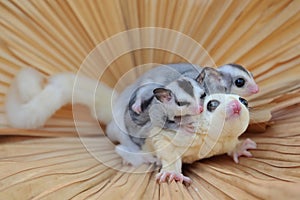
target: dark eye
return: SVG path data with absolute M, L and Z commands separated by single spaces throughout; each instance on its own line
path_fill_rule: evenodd
M 235 85 L 240 88 L 241 86 L 242 88 L 245 84 L 245 79 L 241 78 L 239 78 L 235 81 Z
M 241 97 L 239 97 L 239 101 L 243 104 L 248 108 L 248 101 L 245 99 Z
M 188 102 L 182 102 L 178 101 L 176 102 L 178 106 L 187 106 L 191 104 Z
M 212 100 L 208 102 L 207 106 L 207 110 L 211 112 L 213 111 L 219 106 L 220 102 L 216 100 Z
M 203 93 L 200 97 L 200 99 L 202 99 L 206 97 L 206 93 Z

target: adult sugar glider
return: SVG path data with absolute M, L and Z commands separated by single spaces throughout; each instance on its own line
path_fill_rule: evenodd
M 191 163 L 198 160 L 220 154 L 227 153 L 232 156 L 235 162 L 238 162 L 238 157 L 243 155 L 248 157 L 252 156 L 248 149 L 255 149 L 256 145 L 254 141 L 247 139 L 244 141 L 239 141 L 238 137 L 245 131 L 249 123 L 249 112 L 247 108 L 247 101 L 239 96 L 230 94 L 213 94 L 205 98 L 204 105 L 204 109 L 201 115 L 190 117 L 190 119 L 196 128 L 195 133 L 186 132 L 181 130 L 176 132 L 169 130 L 163 130 L 159 127 L 155 127 L 151 130 L 148 138 L 147 138 L 143 147 L 143 151 L 150 152 L 158 158 L 162 164 L 162 168 L 156 177 L 159 182 L 164 182 L 173 180 L 190 183 L 191 179 L 183 175 L 181 171 L 182 163 Z M 185 123 L 189 123 L 189 121 L 184 122 Z

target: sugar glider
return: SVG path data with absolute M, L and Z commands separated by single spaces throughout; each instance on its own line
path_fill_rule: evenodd
M 17 75 L 9 89 L 6 98 L 5 108 L 9 124 L 14 127 L 28 129 L 38 128 L 44 125 L 47 120 L 59 109 L 66 104 L 71 103 L 78 103 L 88 106 L 96 119 L 101 119 L 102 122 L 108 123 L 112 119 L 111 103 L 113 90 L 98 81 L 81 75 L 79 76 L 72 73 L 60 73 L 50 76 L 47 80 L 39 71 L 29 68 L 24 68 Z M 76 88 L 73 87 L 77 81 Z
M 171 130 L 177 130 L 182 128 L 189 132 L 189 126 L 180 126 L 179 123 L 175 123 L 174 118 L 176 116 L 197 115 L 201 113 L 203 109 L 202 107 L 205 94 L 203 88 L 200 87 L 199 83 L 192 79 L 187 77 L 182 77 L 163 87 L 157 88 L 153 90 L 153 97 L 145 103 L 143 112 L 139 114 L 133 111 L 131 106 L 132 100 L 128 105 L 124 115 L 125 131 L 124 135 L 128 135 L 129 141 L 135 143 L 130 146 L 120 140 L 120 144 L 116 148 L 117 153 L 122 157 L 125 162 L 136 166 L 141 164 L 144 162 L 152 162 L 154 159 L 150 156 L 144 156 L 140 157 L 130 153 L 138 153 L 132 149 L 132 145 L 137 145 L 137 151 L 144 143 L 144 141 L 152 127 L 159 127 Z
M 143 105 L 144 108 L 142 113 L 138 114 L 134 112 L 131 106 L 132 101 L 130 101 L 125 113 L 125 124 L 126 128 L 132 139 L 137 138 L 144 138 L 148 136 L 143 134 L 149 131 L 149 127 L 153 126 L 158 126 L 162 128 L 170 129 L 175 130 L 179 128 L 176 123 L 165 123 L 169 121 L 175 122 L 174 119 L 175 116 L 196 115 L 201 113 L 203 109 L 202 107 L 205 95 L 204 91 L 196 81 L 190 78 L 186 77 L 182 77 L 163 87 L 155 88 L 153 91 L 153 97 L 148 101 L 149 105 Z
M 227 153 L 232 156 L 235 162 L 238 162 L 238 157 L 243 155 L 248 157 L 252 156 L 248 149 L 256 149 L 256 143 L 249 139 L 243 141 L 239 141 L 238 137 L 245 131 L 249 123 L 249 112 L 247 108 L 247 101 L 239 96 L 231 94 L 213 94 L 206 97 L 204 103 L 204 109 L 201 115 L 190 117 L 185 123 L 192 123 L 196 128 L 195 133 L 186 132 L 182 130 L 177 131 L 163 130 L 159 127 L 154 127 L 151 131 L 142 148 L 147 153 L 151 152 L 154 155 L 161 161 L 162 167 L 156 178 L 159 182 L 173 181 L 173 180 L 190 183 L 191 179 L 183 175 L 181 169 L 183 163 L 191 163 L 198 160 L 216 155 Z

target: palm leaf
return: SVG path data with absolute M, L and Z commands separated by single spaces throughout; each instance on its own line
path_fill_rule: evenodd
M 228 0 L 220 1 L 173 0 L 157 1 L 137 0 L 119 1 L 115 0 L 63 1 L 32 0 L 34 1 L 0 1 L 0 132 L 1 136 L 0 155 L 0 199 L 58 198 L 63 199 L 107 198 L 114 199 L 178 199 L 231 199 L 295 199 L 299 198 L 300 170 L 299 104 L 300 100 L 300 59 L 299 55 L 300 37 L 300 1 L 280 0 L 261 1 L 257 0 L 233 1 Z M 93 78 L 98 78 L 106 84 L 119 90 L 123 89 L 125 85 L 117 81 L 123 79 L 129 84 L 146 70 L 160 63 L 172 63 L 184 61 L 211 66 L 234 62 L 242 64 L 252 71 L 260 87 L 260 93 L 250 98 L 251 114 L 251 125 L 243 137 L 251 137 L 258 145 L 258 149 L 253 151 L 254 158 L 241 158 L 241 164 L 235 164 L 226 156 L 219 156 L 184 166 L 184 173 L 193 178 L 193 184 L 188 188 L 179 183 L 163 184 L 159 185 L 155 183 L 155 171 L 142 172 L 154 167 L 142 166 L 138 169 L 122 166 L 121 160 L 114 152 L 113 147 L 99 131 L 98 125 L 90 120 L 91 116 L 86 108 L 66 106 L 59 110 L 40 130 L 22 130 L 9 127 L 5 115 L 4 103 L 7 91 L 15 75 L 21 68 L 30 67 L 37 69 L 46 75 L 51 75 L 59 72 L 70 71 L 76 73 L 79 69 L 84 74 Z M 135 30 L 134 35 L 126 34 L 105 46 L 105 51 L 96 52 L 94 56 L 88 56 L 96 46 L 121 33 L 126 33 Z M 73 109 L 78 109 L 82 116 L 75 126 L 72 116 Z M 185 42 L 190 38 L 204 48 L 197 47 Z M 76 127 L 86 134 L 78 137 Z M 99 70 L 104 72 L 102 77 L 97 76 Z M 131 48 L 140 46 L 149 48 L 135 49 Z M 160 29 L 149 29 L 149 27 L 159 27 Z

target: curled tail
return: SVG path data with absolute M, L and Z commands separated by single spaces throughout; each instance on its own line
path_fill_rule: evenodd
M 50 80 L 48 84 L 43 88 L 44 79 L 41 73 L 32 69 L 25 69 L 20 71 L 13 82 L 7 94 L 6 101 L 6 112 L 8 120 L 11 126 L 18 128 L 23 128 L 28 129 L 37 128 L 43 126 L 48 119 L 60 108 L 67 103 L 68 99 L 64 92 L 63 88 L 59 87 L 59 85 L 54 82 Z
M 70 103 L 78 103 L 89 107 L 94 117 L 104 123 L 108 123 L 112 117 L 111 104 L 113 97 L 113 90 L 103 84 L 84 76 L 76 76 L 75 74 L 67 73 L 62 73 L 50 76 L 46 85 L 42 74 L 32 69 L 24 69 L 17 75 L 10 88 L 7 94 L 5 106 L 8 120 L 11 126 L 18 128 L 32 129 L 43 126 L 50 117 L 59 109 L 63 106 Z
M 31 68 L 25 68 L 18 73 L 14 81 L 15 87 L 14 89 L 16 90 L 18 94 L 21 101 L 23 102 L 27 102 L 31 100 L 34 96 L 38 94 L 42 91 L 45 78 L 41 73 Z

